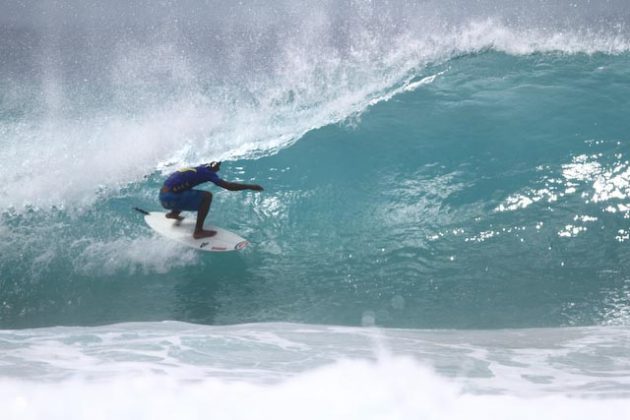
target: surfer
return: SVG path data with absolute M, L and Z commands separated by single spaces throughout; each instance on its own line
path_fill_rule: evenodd
M 220 169 L 221 162 L 212 162 L 197 167 L 180 169 L 169 176 L 164 183 L 160 191 L 159 198 L 161 204 L 165 209 L 172 210 L 165 216 L 171 219 L 182 220 L 181 211 L 197 211 L 197 219 L 193 235 L 195 239 L 207 238 L 215 235 L 216 231 L 203 229 L 203 225 L 210 208 L 213 196 L 211 192 L 193 189 L 197 185 L 207 182 L 211 182 L 229 191 L 239 191 L 243 190 L 264 191 L 260 185 L 231 182 L 221 179 L 217 173 Z

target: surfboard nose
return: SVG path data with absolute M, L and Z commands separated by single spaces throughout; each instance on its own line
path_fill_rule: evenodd
M 236 250 L 240 250 L 246 248 L 249 243 L 249 242 L 245 240 L 246 241 L 242 241 L 236 244 L 234 248 Z

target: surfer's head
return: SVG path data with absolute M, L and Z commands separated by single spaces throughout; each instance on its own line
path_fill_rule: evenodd
M 210 168 L 210 169 L 216 172 L 218 172 L 220 169 L 221 162 L 219 161 L 213 161 L 206 165 Z

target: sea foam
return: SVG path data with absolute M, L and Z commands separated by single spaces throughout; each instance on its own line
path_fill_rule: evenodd
M 411 359 L 402 356 L 374 362 L 355 360 L 344 360 L 306 372 L 273 385 L 262 385 L 239 381 L 226 382 L 217 378 L 185 383 L 169 377 L 152 374 L 142 375 L 123 375 L 96 381 L 71 379 L 52 384 L 13 380 L 0 380 L 0 404 L 7 420 L 36 419 L 110 419 L 201 419 L 208 418 L 255 419 L 267 418 L 286 419 L 350 419 L 416 419 L 421 418 L 444 419 L 479 419 L 496 418 L 531 419 L 541 416 L 556 419 L 625 419 L 630 407 L 628 399 L 583 399 L 557 395 L 524 398 L 508 395 L 482 395 L 464 391 L 460 384 L 442 377 Z

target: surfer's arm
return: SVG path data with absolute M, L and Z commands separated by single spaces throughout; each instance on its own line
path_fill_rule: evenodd
M 260 185 L 254 184 L 244 184 L 233 182 L 222 180 L 217 180 L 215 184 L 227 190 L 232 191 L 252 190 L 255 191 L 263 191 L 263 189 Z

